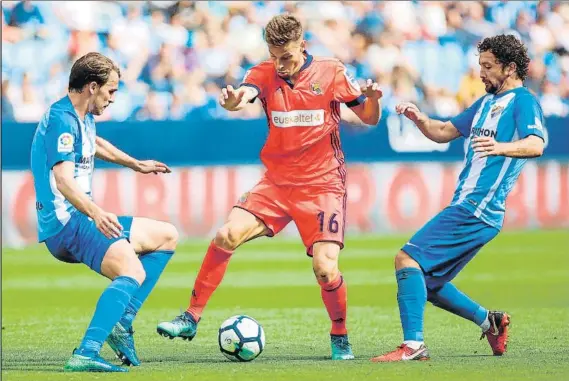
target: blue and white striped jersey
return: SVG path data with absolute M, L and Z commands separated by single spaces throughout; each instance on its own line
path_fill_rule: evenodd
M 452 201 L 453 205 L 459 204 L 471 211 L 474 215 L 492 226 L 500 229 L 503 225 L 505 209 L 505 203 L 507 196 L 512 189 L 527 159 L 521 159 L 499 156 L 491 156 L 482 158 L 473 152 L 471 139 L 477 136 L 485 136 L 492 137 L 499 142 L 511 142 L 533 135 L 544 138 L 544 121 L 541 108 L 536 98 L 524 87 L 519 87 L 497 95 L 488 94 L 477 100 L 473 105 L 450 121 L 466 139 L 465 144 L 464 167 L 459 177 L 457 187 Z
M 38 235 L 40 243 L 58 233 L 66 225 L 72 214 L 78 211 L 64 197 L 57 188 L 52 169 L 54 165 L 62 161 L 70 161 L 75 163 L 75 179 L 83 191 L 91 197 L 91 186 L 96 148 L 96 129 L 93 114 L 87 113 L 85 120 L 81 120 L 75 111 L 70 98 L 67 96 L 52 104 L 39 123 L 34 136 L 31 152 L 31 165 L 36 195 L 36 210 L 38 221 Z

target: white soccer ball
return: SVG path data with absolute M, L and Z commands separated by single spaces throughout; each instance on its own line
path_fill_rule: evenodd
M 221 352 L 231 361 L 240 361 L 244 362 L 251 361 L 260 355 L 265 346 L 265 334 L 263 329 L 259 323 L 251 317 L 244 315 L 237 315 L 229 318 L 223 322 L 219 330 L 218 341 Z

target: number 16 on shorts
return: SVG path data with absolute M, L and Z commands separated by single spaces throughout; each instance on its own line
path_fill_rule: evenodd
M 328 217 L 325 212 L 322 211 L 318 213 L 317 218 L 319 222 L 319 231 L 322 232 L 338 233 L 339 229 L 339 224 L 336 219 L 337 215 L 336 213 L 329 214 Z

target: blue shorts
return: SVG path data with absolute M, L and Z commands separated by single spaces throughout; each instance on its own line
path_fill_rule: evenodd
M 487 224 L 459 205 L 454 205 L 446 208 L 433 218 L 416 233 L 401 249 L 416 261 L 421 267 L 425 275 L 425 279 L 428 289 L 436 289 L 441 287 L 446 283 L 452 280 L 477 253 L 483 246 L 489 242 L 499 233 L 498 229 Z
M 100 274 L 102 261 L 107 251 L 112 244 L 122 239 L 130 240 L 130 231 L 133 220 L 133 216 L 123 216 L 117 218 L 124 229 L 120 238 L 108 238 L 96 228 L 95 222 L 82 213 L 75 212 L 61 231 L 57 234 L 45 240 L 45 244 L 52 255 L 59 260 L 68 263 L 83 263 L 95 271 Z

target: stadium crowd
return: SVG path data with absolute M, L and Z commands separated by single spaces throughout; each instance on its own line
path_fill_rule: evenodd
M 66 93 L 69 69 L 77 58 L 89 51 L 98 51 L 114 59 L 122 69 L 122 79 L 116 102 L 99 120 L 188 120 L 196 116 L 208 118 L 263 118 L 260 102 L 237 113 L 228 113 L 216 103 L 221 87 L 227 84 L 238 85 L 247 69 L 268 57 L 262 28 L 273 15 L 289 11 L 303 20 L 309 52 L 314 55 L 329 55 L 341 59 L 357 79 L 376 78 L 384 91 L 383 106 L 390 110 L 401 100 L 416 102 L 424 111 L 444 117 L 458 113 L 485 92 L 478 76 L 477 42 L 487 35 L 512 32 L 528 44 L 532 59 L 526 86 L 539 97 L 546 116 L 565 116 L 569 115 L 569 3 L 549 1 L 412 2 L 348 1 L 311 2 L 289 1 L 242 1 L 220 2 L 176 1 L 78 1 L 56 2 L 2 1 L 2 119 L 33 123 L 39 119 L 48 105 Z

